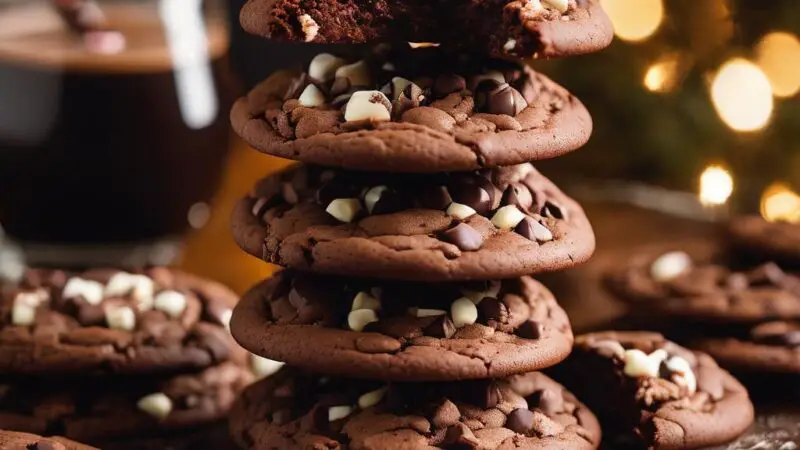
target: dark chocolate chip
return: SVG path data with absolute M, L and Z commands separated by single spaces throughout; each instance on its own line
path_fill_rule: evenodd
M 515 334 L 520 337 L 527 339 L 535 340 L 540 338 L 543 332 L 542 325 L 536 321 L 532 320 L 528 320 L 520 325 L 515 331 Z
M 311 82 L 311 78 L 307 74 L 303 73 L 298 77 L 292 80 L 284 96 L 283 100 L 298 99 L 304 90 Z
M 316 199 L 317 203 L 323 206 L 327 206 L 334 200 L 340 198 L 356 198 L 360 193 L 359 189 L 353 184 L 342 181 L 341 178 L 335 178 L 323 184 L 316 192 Z
M 510 413 L 505 424 L 505 427 L 517 433 L 525 434 L 533 428 L 534 420 L 534 415 L 532 411 L 522 408 L 517 408 Z
M 514 205 L 523 211 L 528 211 L 533 203 L 533 199 L 530 190 L 524 185 L 520 183 L 514 183 L 509 185 L 503 195 L 501 202 L 501 206 Z
M 544 242 L 551 241 L 553 237 L 549 230 L 532 217 L 526 217 L 513 229 L 516 233 L 532 241 Z
M 471 430 L 464 423 L 459 423 L 452 426 L 447 429 L 443 443 L 448 450 L 472 450 L 480 447 L 480 443 Z
M 436 428 L 445 428 L 454 425 L 460 421 L 461 414 L 457 406 L 449 400 L 445 399 L 442 403 L 435 408 L 431 421 Z
M 495 298 L 485 297 L 487 298 L 482 299 L 478 306 L 479 313 L 484 322 L 491 320 L 502 322 L 507 317 L 507 306 Z
M 330 91 L 331 96 L 336 97 L 346 93 L 352 94 L 351 88 L 351 84 L 349 78 L 345 77 L 337 77 L 332 84 Z
M 423 329 L 424 335 L 432 337 L 449 339 L 454 335 L 457 330 L 453 322 L 447 315 L 437 317 L 430 325 L 429 325 Z
M 373 207 L 372 214 L 389 214 L 410 209 L 412 206 L 412 202 L 410 198 L 402 193 L 393 188 L 389 188 L 383 191 L 379 199 Z
M 425 187 L 420 191 L 418 201 L 420 207 L 428 209 L 439 210 L 445 210 L 453 201 L 446 186 L 432 186 L 430 187 Z
M 774 286 L 781 286 L 787 274 L 776 264 L 772 262 L 764 264 L 753 270 L 750 274 L 750 282 L 753 284 L 770 284 Z
M 37 442 L 26 446 L 30 450 L 61 450 L 65 448 L 64 446 L 58 443 L 48 440 L 41 440 Z
M 433 85 L 432 90 L 433 95 L 437 98 L 443 98 L 450 94 L 464 91 L 466 88 L 466 81 L 462 76 L 450 73 L 452 74 L 443 74 L 437 77 Z
M 75 312 L 77 321 L 83 326 L 102 326 L 105 321 L 105 315 L 104 308 L 100 305 L 93 305 L 81 300 Z
M 544 206 L 541 211 L 541 215 L 548 217 L 562 220 L 566 218 L 563 210 L 558 206 L 550 201 L 546 201 Z
M 800 330 L 794 330 L 783 333 L 763 334 L 754 332 L 753 337 L 754 342 L 765 345 L 776 346 L 783 346 L 793 348 L 800 347 Z
M 561 412 L 564 410 L 564 400 L 562 394 L 552 389 L 543 389 L 535 392 L 527 398 L 530 407 L 535 407 L 542 411 L 546 415 L 551 416 Z
M 490 380 L 483 380 L 470 384 L 465 384 L 465 392 L 461 393 L 467 400 L 467 402 L 484 409 L 492 408 L 499 404 L 501 396 L 498 386 Z
M 480 214 L 487 214 L 492 211 L 494 204 L 496 187 L 490 181 L 485 178 L 477 175 L 455 177 L 448 186 L 448 190 L 453 201 L 469 206 Z
M 457 225 L 443 232 L 441 236 L 442 240 L 449 242 L 455 245 L 462 251 L 474 251 L 478 250 L 482 247 L 484 240 L 481 234 L 471 226 L 465 223 L 458 223 Z
M 290 398 L 294 396 L 295 389 L 294 385 L 291 381 L 285 383 L 278 387 L 273 391 L 273 396 L 279 398 Z
M 281 188 L 282 196 L 285 202 L 294 205 L 299 202 L 299 197 L 297 193 L 292 184 L 288 182 L 283 182 Z
M 483 112 L 491 114 L 505 114 L 513 117 L 527 107 L 527 103 L 521 93 L 506 83 L 501 83 L 492 79 L 488 79 L 480 82 L 476 88 L 475 97 L 476 108 L 479 112 Z
M 228 359 L 230 354 L 230 343 L 220 334 L 228 332 L 219 328 L 203 327 L 198 327 L 193 331 L 193 335 L 199 347 L 205 349 L 211 356 L 214 361 L 218 363 L 222 362 Z
M 281 409 L 272 413 L 272 423 L 276 425 L 285 425 L 293 420 L 292 413 L 290 409 Z

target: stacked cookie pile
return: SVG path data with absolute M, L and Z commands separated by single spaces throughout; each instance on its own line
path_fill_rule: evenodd
M 171 269 L 155 268 L 136 273 L 107 269 L 94 269 L 79 273 L 47 269 L 30 269 L 17 286 L 4 286 L 0 296 L 0 431 L 0 448 L 56 449 L 87 448 L 70 440 L 107 449 L 226 448 L 226 427 L 219 427 L 239 391 L 253 380 L 255 370 L 266 369 L 259 358 L 252 361 L 232 339 L 226 326 L 238 297 L 224 286 Z M 68 438 L 39 439 L 39 435 Z

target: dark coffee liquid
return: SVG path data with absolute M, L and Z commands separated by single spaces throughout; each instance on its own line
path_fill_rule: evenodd
M 228 108 L 232 99 L 224 46 L 210 41 L 214 36 L 222 40 L 223 33 L 209 34 L 209 51 L 204 82 L 198 66 L 175 69 L 160 23 L 147 23 L 147 15 L 133 26 L 121 26 L 130 47 L 117 55 L 87 55 L 79 42 L 71 42 L 63 30 L 39 32 L 20 40 L 19 47 L 0 43 L 0 224 L 10 238 L 23 243 L 67 244 L 144 241 L 182 234 L 188 226 L 187 214 L 193 204 L 208 201 L 216 189 L 229 143 Z M 57 52 L 47 44 L 52 37 L 60 47 Z

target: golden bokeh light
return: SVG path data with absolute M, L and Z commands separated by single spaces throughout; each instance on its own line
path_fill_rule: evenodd
M 747 132 L 760 130 L 767 126 L 772 115 L 774 105 L 771 86 L 764 72 L 756 65 L 744 59 L 736 58 L 725 63 L 714 76 L 711 87 L 711 95 L 714 106 L 721 119 L 731 128 L 737 131 Z
M 701 173 L 699 181 L 699 198 L 701 203 L 708 206 L 713 205 L 721 205 L 725 204 L 733 192 L 734 186 L 733 178 L 729 171 L 723 167 L 716 165 L 710 165 Z
M 780 183 L 773 183 L 764 192 L 761 199 L 761 215 L 768 221 L 786 221 L 792 223 L 800 223 L 800 195 L 792 191 L 786 184 Z
M 764 36 L 756 46 L 757 62 L 759 66 L 766 74 L 770 82 L 774 95 L 778 97 L 792 97 L 800 90 L 800 41 L 795 34 L 784 32 L 773 32 Z
M 677 75 L 679 62 L 677 56 L 671 55 L 658 60 L 650 66 L 645 73 L 643 81 L 644 86 L 650 91 L 663 93 L 673 90 L 676 84 L 678 73 Z
M 664 13 L 663 0 L 601 0 L 601 4 L 613 23 L 617 37 L 626 41 L 641 41 L 651 36 L 659 27 L 663 21 Z

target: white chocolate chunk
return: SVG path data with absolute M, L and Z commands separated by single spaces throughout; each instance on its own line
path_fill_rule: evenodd
M 472 301 L 477 305 L 486 297 L 497 298 L 501 287 L 501 281 L 491 281 L 488 288 L 484 291 L 472 291 L 465 289 L 461 290 L 462 295 L 468 298 Z
M 308 84 L 301 94 L 298 100 L 300 105 L 308 107 L 316 107 L 324 104 L 325 100 L 325 96 L 321 90 L 317 86 L 313 84 Z
M 368 86 L 372 84 L 368 66 L 365 60 L 361 60 L 352 64 L 340 66 L 335 73 L 335 78 L 347 78 L 350 82 L 350 86 Z
M 232 316 L 232 310 L 230 309 L 226 309 L 220 313 L 220 318 L 219 316 L 220 321 L 227 331 L 230 332 L 230 323 Z
M 46 291 L 42 290 L 38 290 L 31 292 L 21 292 L 17 294 L 14 300 L 14 304 L 21 304 L 35 308 L 41 305 L 42 302 L 46 299 L 48 295 Z
M 451 315 L 454 325 L 458 328 L 473 324 L 477 321 L 478 315 L 478 310 L 475 304 L 470 299 L 463 297 L 453 302 L 451 306 Z
M 305 36 L 305 42 L 309 42 L 313 41 L 316 37 L 319 31 L 319 26 L 315 20 L 311 16 L 307 14 L 302 15 L 298 16 L 298 20 L 301 26 L 303 32 Z
M 659 365 L 669 357 L 668 353 L 662 349 L 658 349 L 648 355 L 648 358 L 655 364 Z
M 133 331 L 136 326 L 136 316 L 134 310 L 127 306 L 109 306 L 104 309 L 105 320 L 108 326 L 111 329 L 126 331 Z
M 148 414 L 160 420 L 164 419 L 169 415 L 173 408 L 173 404 L 171 399 L 163 393 L 153 393 L 141 398 L 137 403 L 138 408 Z
M 375 206 L 382 196 L 384 191 L 389 188 L 386 186 L 376 186 L 369 189 L 366 193 L 364 197 L 364 201 L 368 210 L 371 215 Z
M 277 361 L 262 357 L 251 353 L 251 369 L 254 375 L 259 379 L 267 378 L 278 372 L 285 364 L 284 362 Z
M 157 294 L 154 300 L 154 305 L 155 309 L 165 312 L 170 318 L 179 318 L 185 310 L 187 306 L 187 301 L 185 295 L 179 292 L 172 290 L 166 290 Z
M 651 276 L 657 281 L 663 282 L 671 280 L 679 276 L 691 268 L 692 264 L 691 258 L 687 253 L 680 251 L 676 251 L 667 253 L 661 256 L 653 262 L 650 268 Z
M 610 351 L 614 355 L 620 359 L 625 361 L 625 350 L 623 346 L 619 342 L 611 340 L 603 340 L 603 341 L 594 342 L 593 346 L 598 349 L 606 349 Z
M 364 409 L 374 406 L 380 402 L 385 396 L 388 390 L 388 387 L 384 387 L 368 392 L 360 396 L 358 400 L 358 404 L 359 408 Z
M 696 393 L 697 385 L 696 377 L 688 361 L 680 356 L 673 356 L 665 363 L 668 369 L 676 375 L 683 381 L 683 383 L 687 388 L 690 394 Z
M 659 373 L 659 368 L 660 362 L 650 358 L 649 356 L 640 350 L 636 349 L 626 350 L 624 356 L 625 365 L 623 370 L 625 374 L 630 377 L 657 377 Z
M 533 221 L 533 225 L 532 226 L 535 239 L 539 242 L 546 242 L 553 241 L 554 237 L 551 231 L 543 225 L 537 221 Z
M 516 46 L 517 42 L 515 39 L 510 39 L 504 44 L 503 49 L 504 51 L 509 52 L 513 50 Z
M 113 297 L 122 297 L 130 295 L 137 303 L 138 308 L 143 311 L 153 308 L 153 297 L 155 289 L 155 283 L 149 276 L 137 274 L 132 274 L 124 272 L 119 272 L 111 277 L 104 289 L 104 295 L 106 298 Z
M 348 102 L 345 108 L 345 119 L 347 122 L 368 120 L 377 121 L 387 121 L 391 120 L 391 104 L 388 98 L 382 92 L 373 90 L 374 91 L 358 91 L 353 93 Z
M 346 60 L 327 53 L 322 53 L 315 56 L 312 60 L 309 66 L 308 73 L 311 78 L 324 82 L 333 80 L 338 69 L 346 64 Z
M 429 309 L 412 307 L 408 309 L 408 313 L 413 316 L 418 318 L 439 316 L 446 315 L 447 311 L 439 309 Z
M 380 300 L 374 297 L 366 292 L 359 292 L 355 297 L 353 301 L 351 311 L 363 309 L 367 309 L 377 311 L 381 309 L 381 305 Z
M 97 305 L 101 303 L 104 297 L 104 288 L 102 284 L 98 282 L 84 279 L 78 277 L 74 277 L 69 279 L 64 288 L 62 294 L 62 298 L 71 298 L 82 297 L 88 304 Z
M 569 6 L 568 4 L 568 0 L 541 0 L 543 6 L 556 10 L 563 14 L 563 13 L 567 12 Z
M 333 422 L 337 420 L 343 419 L 347 417 L 353 413 L 354 407 L 346 405 L 341 406 L 333 406 L 328 409 L 328 418 L 329 422 Z
M 370 323 L 377 322 L 378 318 L 376 312 L 370 309 L 358 309 L 360 310 L 351 311 L 348 316 L 348 325 L 351 330 L 362 332 L 366 325 Z
M 468 218 L 477 213 L 474 209 L 466 205 L 458 203 L 451 203 L 446 212 L 450 216 L 458 220 L 464 220 Z
M 331 202 L 326 209 L 326 212 L 338 220 L 342 222 L 348 223 L 352 222 L 361 210 L 361 202 L 356 198 L 339 198 L 341 199 L 336 199 Z
M 16 300 L 12 308 L 11 315 L 12 324 L 19 326 L 27 326 L 31 325 L 35 322 L 36 308 L 23 302 L 16 302 Z
M 520 211 L 515 205 L 507 205 L 497 210 L 491 220 L 496 227 L 500 229 L 512 229 L 518 225 L 525 217 L 525 214 Z

